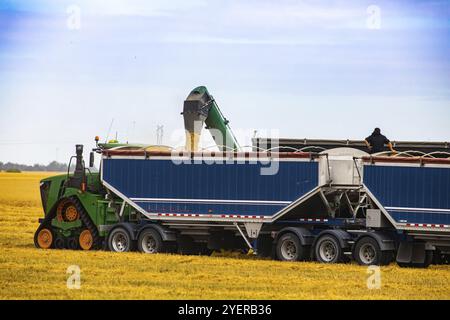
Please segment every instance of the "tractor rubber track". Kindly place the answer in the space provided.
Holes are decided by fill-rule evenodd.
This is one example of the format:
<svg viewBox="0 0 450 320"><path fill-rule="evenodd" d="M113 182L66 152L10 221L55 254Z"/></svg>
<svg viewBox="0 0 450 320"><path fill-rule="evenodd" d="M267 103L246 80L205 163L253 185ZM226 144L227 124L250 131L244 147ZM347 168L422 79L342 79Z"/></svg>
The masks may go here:
<svg viewBox="0 0 450 320"><path fill-rule="evenodd" d="M101 238L100 238L98 230L94 224L86 211L80 201L77 197L72 196L68 198L73 202L76 207L76 208L79 213L84 226L90 231L93 237L93 245L92 249L96 250L97 249L101 248Z"/></svg>

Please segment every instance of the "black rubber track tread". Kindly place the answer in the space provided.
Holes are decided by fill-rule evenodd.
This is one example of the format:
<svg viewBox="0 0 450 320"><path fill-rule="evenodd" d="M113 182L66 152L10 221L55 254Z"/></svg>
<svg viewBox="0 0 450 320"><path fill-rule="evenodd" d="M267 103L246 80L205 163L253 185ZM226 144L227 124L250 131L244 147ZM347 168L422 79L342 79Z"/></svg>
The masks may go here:
<svg viewBox="0 0 450 320"><path fill-rule="evenodd" d="M101 246L101 241L98 230L94 224L86 211L78 198L74 196L69 197L69 198L74 204L76 208L79 213L84 226L90 231L93 237L93 245L92 249L96 250L100 248Z"/></svg>

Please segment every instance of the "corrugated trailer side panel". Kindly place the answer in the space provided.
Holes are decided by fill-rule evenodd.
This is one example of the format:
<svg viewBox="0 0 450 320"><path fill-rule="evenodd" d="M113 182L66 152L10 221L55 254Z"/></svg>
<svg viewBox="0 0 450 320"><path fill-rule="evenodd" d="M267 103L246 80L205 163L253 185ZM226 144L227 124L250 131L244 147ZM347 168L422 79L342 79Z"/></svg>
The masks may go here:
<svg viewBox="0 0 450 320"><path fill-rule="evenodd" d="M260 163L208 164L203 162L199 164L177 164L169 159L104 158L102 164L103 180L150 214L166 214L170 213L199 215L246 215L271 216L294 201L318 187L318 162L305 160L295 161L280 161L278 172L274 175L261 175L261 168L267 166Z"/></svg>
<svg viewBox="0 0 450 320"><path fill-rule="evenodd" d="M441 227L450 225L450 167L421 167L390 165L364 165L364 184L388 212L397 223L406 224L418 224L437 225Z"/></svg>

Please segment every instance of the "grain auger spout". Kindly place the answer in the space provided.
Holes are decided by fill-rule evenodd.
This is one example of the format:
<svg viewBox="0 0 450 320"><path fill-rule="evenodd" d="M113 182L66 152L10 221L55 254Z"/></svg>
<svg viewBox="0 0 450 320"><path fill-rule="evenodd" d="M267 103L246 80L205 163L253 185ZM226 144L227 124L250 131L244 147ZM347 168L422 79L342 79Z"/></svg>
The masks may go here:
<svg viewBox="0 0 450 320"><path fill-rule="evenodd" d="M186 135L186 150L190 152L198 151L198 146L203 126L206 124L206 127L210 132L220 151L226 151L239 150L239 145L229 125L229 121L224 117L213 97L209 93L206 87L201 86L194 89L185 100L182 114L184 118L184 122Z"/></svg>

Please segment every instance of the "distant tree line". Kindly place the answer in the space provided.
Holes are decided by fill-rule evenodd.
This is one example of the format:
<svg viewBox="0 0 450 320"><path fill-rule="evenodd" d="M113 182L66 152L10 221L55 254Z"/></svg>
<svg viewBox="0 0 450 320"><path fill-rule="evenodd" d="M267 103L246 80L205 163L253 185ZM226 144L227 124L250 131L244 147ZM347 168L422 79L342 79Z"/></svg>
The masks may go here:
<svg viewBox="0 0 450 320"><path fill-rule="evenodd" d="M26 165L8 162L6 163L0 162L0 171L20 172L21 171L43 171L62 172L66 172L68 167L68 164L62 163L60 163L56 161L52 161L47 165L38 164L30 165ZM74 167L74 165L72 165L72 170Z"/></svg>

